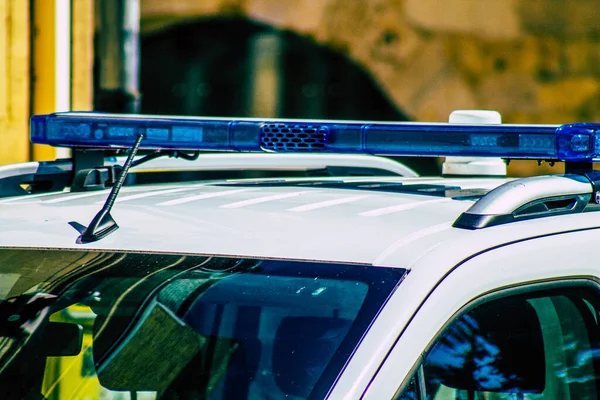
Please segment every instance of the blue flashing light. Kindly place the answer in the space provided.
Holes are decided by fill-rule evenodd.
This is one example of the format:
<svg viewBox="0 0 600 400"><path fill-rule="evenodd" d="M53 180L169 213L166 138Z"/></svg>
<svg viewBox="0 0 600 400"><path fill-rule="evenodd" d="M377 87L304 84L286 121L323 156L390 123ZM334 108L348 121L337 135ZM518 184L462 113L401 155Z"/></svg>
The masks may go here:
<svg viewBox="0 0 600 400"><path fill-rule="evenodd" d="M145 137L140 147L147 149L167 149L213 151L246 151L355 153L385 155L428 156L466 156L569 161L592 161L600 158L600 124L540 125L523 125L501 124L496 125L429 123L403 123L356 121L264 119L250 118L205 118L68 112L33 116L31 122L31 142L56 146L91 148L130 148L140 133Z"/></svg>
<svg viewBox="0 0 600 400"><path fill-rule="evenodd" d="M600 156L600 124L584 123L578 124L569 124L560 126L556 131L557 155L559 159L573 161L592 161L597 160Z"/></svg>

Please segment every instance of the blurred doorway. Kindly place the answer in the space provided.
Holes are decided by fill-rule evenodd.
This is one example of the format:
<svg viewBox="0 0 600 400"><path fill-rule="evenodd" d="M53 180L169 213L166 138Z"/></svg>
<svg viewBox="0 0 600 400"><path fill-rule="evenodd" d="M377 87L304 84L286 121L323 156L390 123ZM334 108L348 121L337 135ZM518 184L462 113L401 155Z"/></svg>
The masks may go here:
<svg viewBox="0 0 600 400"><path fill-rule="evenodd" d="M141 88L143 94L142 111L147 113L224 116L259 116L263 117L372 119L404 121L408 118L390 102L365 71L343 55L294 33L278 31L244 19L210 19L175 27L142 39L141 50L142 55Z"/></svg>
<svg viewBox="0 0 600 400"><path fill-rule="evenodd" d="M140 87L142 95L141 112L147 114L212 116L303 118L406 121L410 118L394 105L365 70L343 54L295 33L282 31L241 18L213 18L176 26L141 38L141 66ZM439 174L439 164L433 159L402 157L402 161L424 175Z"/></svg>

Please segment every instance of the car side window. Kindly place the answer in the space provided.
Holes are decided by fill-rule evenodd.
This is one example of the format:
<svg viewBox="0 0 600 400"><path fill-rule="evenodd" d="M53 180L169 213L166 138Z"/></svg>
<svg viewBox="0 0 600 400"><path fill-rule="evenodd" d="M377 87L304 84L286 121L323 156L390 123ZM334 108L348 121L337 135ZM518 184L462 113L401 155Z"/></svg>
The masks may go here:
<svg viewBox="0 0 600 400"><path fill-rule="evenodd" d="M404 400L451 400L558 399L563 400L596 399L600 397L598 374L600 370L600 343L598 321L598 302L593 291L588 288L566 289L508 296L484 303L461 315L445 329L424 356L424 360L404 391L398 398Z"/></svg>

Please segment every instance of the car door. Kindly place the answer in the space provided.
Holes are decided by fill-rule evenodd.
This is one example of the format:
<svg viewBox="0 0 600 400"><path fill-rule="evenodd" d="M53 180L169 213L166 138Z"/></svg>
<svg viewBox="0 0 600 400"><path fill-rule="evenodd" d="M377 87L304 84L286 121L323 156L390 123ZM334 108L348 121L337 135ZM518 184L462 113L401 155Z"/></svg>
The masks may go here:
<svg viewBox="0 0 600 400"><path fill-rule="evenodd" d="M600 238L600 230L592 229L537 238L500 247L477 255L457 266L440 282L424 302L400 336L364 394L363 399L433 399L437 400L482 399L600 399L600 387L596 377L600 375L599 355L600 351L600 288L599 284L600 268L595 249ZM428 267L420 263L415 269Z"/></svg>

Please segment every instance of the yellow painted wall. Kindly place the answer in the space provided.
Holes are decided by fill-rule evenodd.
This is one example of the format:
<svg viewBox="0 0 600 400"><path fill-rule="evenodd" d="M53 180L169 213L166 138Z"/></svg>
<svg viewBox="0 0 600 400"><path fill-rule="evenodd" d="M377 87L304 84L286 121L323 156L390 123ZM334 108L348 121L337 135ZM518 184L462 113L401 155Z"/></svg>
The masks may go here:
<svg viewBox="0 0 600 400"><path fill-rule="evenodd" d="M72 35L72 64L71 71L72 75L71 98L71 109L77 111L91 111L93 104L93 59L94 55L93 48L94 44L93 40L94 36L94 0L72 0L72 12L73 16Z"/></svg>
<svg viewBox="0 0 600 400"><path fill-rule="evenodd" d="M57 68L56 47L56 12L57 0L33 0L33 22L34 26L32 71L33 75L32 110L34 114L44 114L57 111L56 99L58 90L68 90L68 88L58 88L56 80ZM55 151L52 147L43 145L33 145L33 156L34 160L50 160L55 158Z"/></svg>
<svg viewBox="0 0 600 400"><path fill-rule="evenodd" d="M93 64L94 0L33 0L33 19L34 27L32 67L33 77L32 105L34 114L41 114L72 110L87 111L92 109ZM33 159L38 160L50 160L56 158L57 150L49 146L35 145L33 149ZM69 30L68 23L72 23ZM67 30L63 29L67 23Z"/></svg>
<svg viewBox="0 0 600 400"><path fill-rule="evenodd" d="M29 144L27 138L29 110L30 105L29 98L29 61L30 57L29 44L29 13L30 5L28 0L0 0L0 164L26 161L29 157Z"/></svg>
<svg viewBox="0 0 600 400"><path fill-rule="evenodd" d="M92 109L93 66L94 0L0 0L0 165L34 160L47 160L56 158L56 150L47 146L36 146L32 149L29 140L29 118L31 113L46 113L71 109L84 111ZM58 47L57 30L61 16L68 21L72 21L72 26L67 31L67 58L61 62L57 56ZM58 74L66 71L66 79L57 79ZM63 12L60 5L67 7L67 17ZM70 11L72 18L68 17Z"/></svg>

